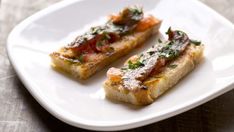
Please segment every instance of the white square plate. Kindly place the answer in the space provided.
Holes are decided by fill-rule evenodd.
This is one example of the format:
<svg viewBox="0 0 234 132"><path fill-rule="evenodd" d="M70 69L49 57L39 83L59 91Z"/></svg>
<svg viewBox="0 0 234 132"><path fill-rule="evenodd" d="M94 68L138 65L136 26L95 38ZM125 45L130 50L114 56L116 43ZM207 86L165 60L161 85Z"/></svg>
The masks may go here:
<svg viewBox="0 0 234 132"><path fill-rule="evenodd" d="M30 17L17 26L9 35L7 47L9 57L18 75L26 87L39 103L53 115L63 121L71 125L87 129L98 130L122 130L141 126L161 120L175 115L190 109L203 103L233 88L234 76L234 46L233 42L234 34L234 26L228 21L209 8L197 1L193 0L115 0L77 0L75 1L64 1L54 5ZM87 28L88 26L103 22L103 18L111 13L117 12L127 5L143 5L145 11L154 15L164 21L160 30L161 34L165 32L169 26L185 31L192 38L201 40L205 45L205 59L196 69L179 83L172 89L162 96L152 104L144 107L137 107L121 103L116 103L108 101L104 96L104 92L102 88L102 83L105 79L105 75L107 68L98 73L87 81L76 81L61 74L55 71L51 68L49 54L73 39L77 34ZM147 48L154 43L155 37L143 47L116 62L111 65L117 67L121 66L126 58Z"/></svg>

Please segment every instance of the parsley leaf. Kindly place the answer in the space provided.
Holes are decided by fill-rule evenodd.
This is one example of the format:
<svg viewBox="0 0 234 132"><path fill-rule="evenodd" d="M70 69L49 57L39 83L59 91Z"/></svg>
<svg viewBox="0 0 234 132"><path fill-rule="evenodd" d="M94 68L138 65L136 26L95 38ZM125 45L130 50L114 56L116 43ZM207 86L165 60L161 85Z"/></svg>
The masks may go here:
<svg viewBox="0 0 234 132"><path fill-rule="evenodd" d="M98 41L96 44L97 47L100 47L104 45L102 41Z"/></svg>
<svg viewBox="0 0 234 132"><path fill-rule="evenodd" d="M154 51L149 51L147 53L150 55L152 55L156 52Z"/></svg>
<svg viewBox="0 0 234 132"><path fill-rule="evenodd" d="M169 27L166 33L168 36L169 34L172 30L171 31L171 27Z"/></svg>
<svg viewBox="0 0 234 132"><path fill-rule="evenodd" d="M110 35L108 33L104 32L103 35L102 41L103 40L107 40L111 39Z"/></svg>
<svg viewBox="0 0 234 132"><path fill-rule="evenodd" d="M175 64L170 64L172 65L168 65L168 67L173 69L177 67L177 65Z"/></svg>
<svg viewBox="0 0 234 132"><path fill-rule="evenodd" d="M157 42L162 43L162 40L160 39L157 40L159 41Z"/></svg>
<svg viewBox="0 0 234 132"><path fill-rule="evenodd" d="M128 62L128 68L131 69L135 69L141 67L145 66L144 65L143 63L138 60L136 63L133 63L130 59Z"/></svg>
<svg viewBox="0 0 234 132"><path fill-rule="evenodd" d="M195 40L190 39L190 43L192 43L197 46L199 46L201 43L201 41Z"/></svg>
<svg viewBox="0 0 234 132"><path fill-rule="evenodd" d="M129 68L123 67L122 66L121 70L127 70Z"/></svg>
<svg viewBox="0 0 234 132"><path fill-rule="evenodd" d="M82 53L78 58L78 59L81 63L84 62L84 55Z"/></svg>

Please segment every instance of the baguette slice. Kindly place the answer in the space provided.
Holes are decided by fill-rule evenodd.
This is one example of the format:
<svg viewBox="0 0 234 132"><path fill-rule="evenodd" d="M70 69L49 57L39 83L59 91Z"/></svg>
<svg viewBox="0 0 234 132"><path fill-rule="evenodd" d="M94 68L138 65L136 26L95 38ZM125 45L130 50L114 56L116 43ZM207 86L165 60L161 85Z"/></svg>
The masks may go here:
<svg viewBox="0 0 234 132"><path fill-rule="evenodd" d="M144 31L138 32L134 32L125 36L120 40L116 42L111 44L111 46L115 49L113 53L110 55L99 53L94 57L99 58L94 61L91 61L80 64L81 63L70 63L68 59L63 57L62 55L65 54L69 54L72 52L68 49L64 48L62 48L58 51L51 54L50 55L52 62L52 67L57 70L60 71L67 73L72 76L79 79L86 79L88 78L95 73L100 70L107 65L108 65L122 56L124 56L135 48L140 46L144 44L147 39L153 34L158 32L159 28L160 28L161 22L160 20L156 19L156 24L153 26Z"/></svg>
<svg viewBox="0 0 234 132"><path fill-rule="evenodd" d="M116 100L125 102L137 105L145 105L150 104L157 98L170 88L177 84L177 82L194 69L198 63L202 60L203 56L203 52L204 46L202 45L197 46L193 44L189 44L184 53L173 61L167 64L160 73L153 75L145 80L143 84L148 87L147 89L143 89L131 90L125 88L124 89L122 85L109 81L111 80L106 80L104 83L104 88L106 95L106 97L112 100ZM176 66L177 67L172 67L172 66Z"/></svg>

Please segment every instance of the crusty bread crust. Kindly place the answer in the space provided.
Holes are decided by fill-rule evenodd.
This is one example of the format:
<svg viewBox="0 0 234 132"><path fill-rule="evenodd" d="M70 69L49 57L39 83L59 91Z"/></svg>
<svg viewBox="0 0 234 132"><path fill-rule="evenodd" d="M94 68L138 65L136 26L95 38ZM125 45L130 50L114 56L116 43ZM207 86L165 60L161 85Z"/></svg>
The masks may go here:
<svg viewBox="0 0 234 132"><path fill-rule="evenodd" d="M68 51L64 48L62 48L57 52L55 52L51 54L50 55L52 62L52 67L58 71L62 71L71 75L76 78L81 79L86 79L88 78L95 73L100 70L107 65L108 65L112 62L125 55L135 48L141 45L154 33L158 32L161 23L160 19L156 25L145 31L141 32L132 33L126 36L125 36L119 41L112 44L110 45L115 49L113 53L110 55L98 53L98 60L84 63L83 64L75 63L71 63L65 60L66 59L60 56L63 54L67 54Z"/></svg>
<svg viewBox="0 0 234 132"><path fill-rule="evenodd" d="M104 81L104 88L106 95L106 97L112 100L116 100L125 102L137 105L144 105L151 104L155 99L161 95L170 88L177 84L177 82L194 69L197 64L202 60L203 56L204 45L196 46L194 44L190 44L182 55L175 60L165 66L161 73L153 75L144 81L143 84L149 88L145 89L141 89L133 90L131 91L123 87L122 85L113 83L109 80ZM177 66L173 68L172 69L171 65Z"/></svg>

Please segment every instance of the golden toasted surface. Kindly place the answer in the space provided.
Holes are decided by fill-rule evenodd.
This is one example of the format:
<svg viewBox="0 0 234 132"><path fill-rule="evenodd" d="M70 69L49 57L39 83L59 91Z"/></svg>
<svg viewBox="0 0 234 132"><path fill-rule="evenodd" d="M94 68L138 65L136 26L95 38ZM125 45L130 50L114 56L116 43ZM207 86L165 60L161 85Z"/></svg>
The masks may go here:
<svg viewBox="0 0 234 132"><path fill-rule="evenodd" d="M161 21L157 21L159 22L153 27L141 32L132 33L123 37L121 40L116 42L110 45L114 48L114 51L110 54L101 53L93 54L91 57L90 55L88 61L84 63L81 63L75 60L70 60L64 57L65 56L74 56L73 52L70 50L63 47L59 51L51 53L50 55L52 62L52 66L56 69L60 69L57 71L63 71L76 78L82 79L86 79L88 78L96 72L100 70L107 65L130 52L130 51L139 46L144 44L145 41L154 33L158 32L159 28L161 24Z"/></svg>
<svg viewBox="0 0 234 132"><path fill-rule="evenodd" d="M133 90L125 89L121 84L117 84L107 79L104 83L104 88L106 95L106 97L112 100L116 100L134 104L137 105L146 105L152 103L155 99L161 95L167 90L172 87L181 79L191 71L193 70L198 63L202 60L203 56L203 49L204 49L203 45L197 46L190 44L182 55L175 60L165 66L161 73L156 74L146 79L143 83L144 85L148 87L147 89L143 89Z"/></svg>

